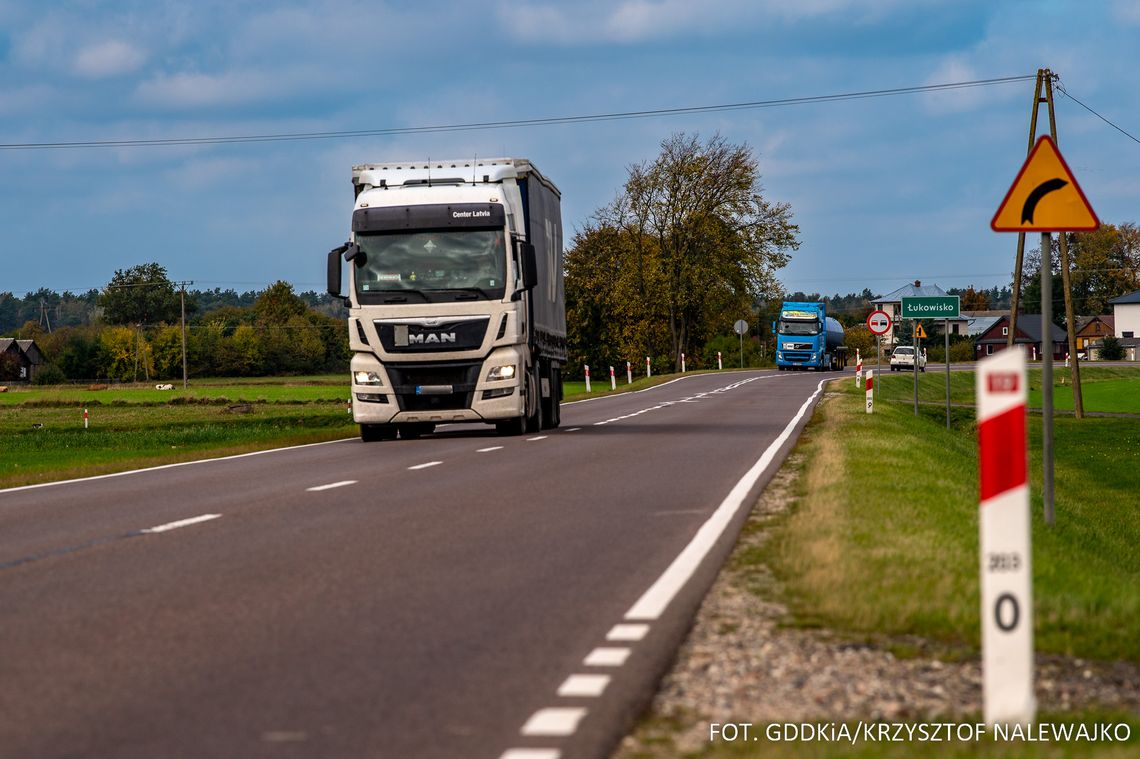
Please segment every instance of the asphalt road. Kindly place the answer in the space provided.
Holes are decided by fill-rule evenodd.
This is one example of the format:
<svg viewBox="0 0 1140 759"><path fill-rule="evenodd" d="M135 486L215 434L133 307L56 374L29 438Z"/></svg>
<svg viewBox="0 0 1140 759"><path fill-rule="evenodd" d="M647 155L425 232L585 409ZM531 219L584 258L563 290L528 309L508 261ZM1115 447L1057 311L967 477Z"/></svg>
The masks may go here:
<svg viewBox="0 0 1140 759"><path fill-rule="evenodd" d="M806 422L823 374L756 372L688 376L649 390L565 405L562 427L546 434L501 439L482 427L451 426L420 440L371 443L349 440L51 485L0 491L0 755L18 757L496 757L524 759L606 756L650 698L755 498Z"/></svg>

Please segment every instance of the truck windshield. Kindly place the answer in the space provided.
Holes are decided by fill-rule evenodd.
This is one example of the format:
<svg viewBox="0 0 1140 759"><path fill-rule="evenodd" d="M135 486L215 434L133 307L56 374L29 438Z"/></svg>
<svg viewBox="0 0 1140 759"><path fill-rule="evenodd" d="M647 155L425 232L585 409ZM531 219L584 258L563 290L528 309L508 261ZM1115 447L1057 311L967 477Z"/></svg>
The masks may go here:
<svg viewBox="0 0 1140 759"><path fill-rule="evenodd" d="M365 301L372 300L370 296L397 293L412 295L428 300L453 299L478 297L501 298L505 290L506 245L503 231L499 229L460 229L456 230L357 234L355 240L364 253L364 264L355 271L356 292Z"/></svg>
<svg viewBox="0 0 1140 759"><path fill-rule="evenodd" d="M816 335L820 333L819 322L814 320L810 321L786 320L779 321L779 334L805 336Z"/></svg>

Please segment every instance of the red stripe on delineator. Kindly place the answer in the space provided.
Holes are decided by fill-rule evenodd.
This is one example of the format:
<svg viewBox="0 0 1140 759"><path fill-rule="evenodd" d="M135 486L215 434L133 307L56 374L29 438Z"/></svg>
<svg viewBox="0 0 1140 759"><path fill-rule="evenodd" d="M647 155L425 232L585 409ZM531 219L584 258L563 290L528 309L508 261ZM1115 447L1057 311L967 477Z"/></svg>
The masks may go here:
<svg viewBox="0 0 1140 759"><path fill-rule="evenodd" d="M1009 490L1024 485L1027 481L1028 458L1027 454L1026 409L1024 405L1020 405L981 422L978 429L980 500L984 502Z"/></svg>

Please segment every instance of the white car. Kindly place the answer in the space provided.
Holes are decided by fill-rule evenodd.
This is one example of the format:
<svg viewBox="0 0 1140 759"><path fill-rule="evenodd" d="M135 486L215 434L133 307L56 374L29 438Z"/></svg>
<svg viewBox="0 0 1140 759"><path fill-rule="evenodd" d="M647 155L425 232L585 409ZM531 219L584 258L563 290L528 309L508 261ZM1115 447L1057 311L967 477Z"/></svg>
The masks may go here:
<svg viewBox="0 0 1140 759"><path fill-rule="evenodd" d="M900 346L895 348L891 356L890 363L891 371L913 371L915 366L915 349L910 346ZM918 356L918 367L921 372L925 372L926 364L926 359L925 355L920 353Z"/></svg>

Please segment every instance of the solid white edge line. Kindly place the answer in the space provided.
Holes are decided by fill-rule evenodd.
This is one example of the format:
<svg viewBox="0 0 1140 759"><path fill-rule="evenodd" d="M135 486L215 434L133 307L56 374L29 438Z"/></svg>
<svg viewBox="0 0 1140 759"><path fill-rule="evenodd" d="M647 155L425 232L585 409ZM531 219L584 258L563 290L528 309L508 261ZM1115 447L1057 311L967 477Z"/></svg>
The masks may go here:
<svg viewBox="0 0 1140 759"><path fill-rule="evenodd" d="M355 484L359 481L356 480L347 480L306 488L306 492L318 492Z"/></svg>
<svg viewBox="0 0 1140 759"><path fill-rule="evenodd" d="M575 732L581 719L585 717L587 709L583 707L556 707L540 709L529 718L520 731L521 735L534 736L569 736Z"/></svg>
<svg viewBox="0 0 1140 759"><path fill-rule="evenodd" d="M419 470L429 468L444 463L438 460L436 461L432 461L417 465L407 467L408 470Z"/></svg>
<svg viewBox="0 0 1140 759"><path fill-rule="evenodd" d="M611 680L610 675L598 674L572 674L560 686L557 691L558 697L588 697L592 698L601 696Z"/></svg>
<svg viewBox="0 0 1140 759"><path fill-rule="evenodd" d="M597 647L588 654L583 661L583 666L604 667L618 667L622 666L631 654L632 649L625 647Z"/></svg>
<svg viewBox="0 0 1140 759"><path fill-rule="evenodd" d="M750 490L771 464L779 450L790 437L795 428L821 393L824 384L832 380L828 379L819 381L816 391L806 400L781 433L729 493L708 520L704 523L690 542L663 573L625 614L626 620L657 620L671 601L692 576L743 504Z"/></svg>
<svg viewBox="0 0 1140 759"><path fill-rule="evenodd" d="M354 441L356 437L278 448L268 449L227 456L199 459L144 468L51 482L0 489L0 494L83 482L87 482L193 465L237 459L285 451L296 450L312 447Z"/></svg>
<svg viewBox="0 0 1140 759"><path fill-rule="evenodd" d="M153 527L140 530L140 532L149 534L164 532L183 527L219 518L223 515L219 514L206 514L199 516L176 521Z"/></svg>

